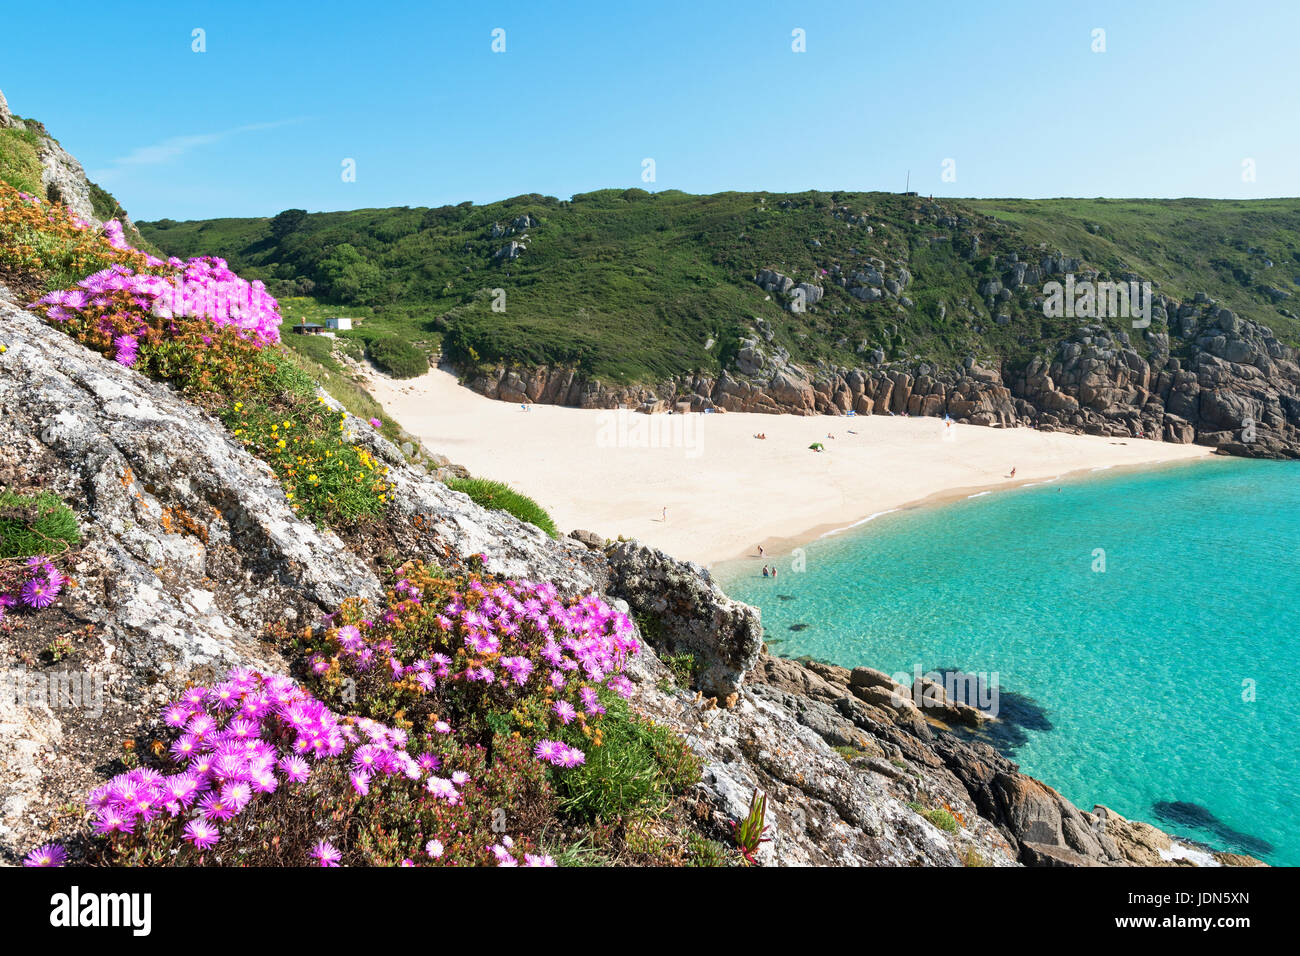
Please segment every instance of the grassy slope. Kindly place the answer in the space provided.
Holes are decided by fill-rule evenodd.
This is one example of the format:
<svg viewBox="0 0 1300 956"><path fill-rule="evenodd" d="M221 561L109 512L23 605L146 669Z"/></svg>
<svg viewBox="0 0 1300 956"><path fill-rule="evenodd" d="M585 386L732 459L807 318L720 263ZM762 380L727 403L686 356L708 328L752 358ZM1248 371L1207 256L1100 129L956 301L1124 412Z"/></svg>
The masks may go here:
<svg viewBox="0 0 1300 956"><path fill-rule="evenodd" d="M996 274L990 254L1060 252L1110 273L1136 271L1179 299L1204 290L1224 304L1269 325L1286 341L1300 342L1300 322L1281 315L1261 289L1265 285L1300 293L1300 200L1229 201L1029 200L939 201L942 214L964 219L956 228L942 229L926 216L927 200L882 193L726 193L704 196L635 190L583 193L566 202L532 194L484 206L374 209L308 215L293 231L276 240L268 218L141 223L144 235L170 254L222 254L242 273L267 279L274 291L310 291L289 305L314 316L340 312L365 318L355 337L394 333L429 349L439 342L455 358L574 364L606 380L648 382L674 374L721 369L755 316L765 318L795 359L861 365L858 343L883 348L891 359L919 358L949 363L971 352L985 359L1022 360L1077 328L1078 319L1046 320L1025 293L992 311L1012 313L1013 323L999 327L975 291L982 278ZM863 304L820 278L820 270L837 263L850 272L868 256L904 261L916 280L907 292L916 305L904 312L893 302ZM751 282L754 272L768 266L825 285L827 298L809 314L793 316ZM511 263L495 263L491 256L512 237L492 239L491 226L527 213L538 219L525 254ZM873 233L831 215L841 205L870 218ZM506 289L506 313L492 312L490 289ZM965 255L974 233L980 235L979 256Z"/></svg>
<svg viewBox="0 0 1300 956"><path fill-rule="evenodd" d="M42 164L38 154L44 138L52 138L41 122L29 118L15 117L24 121L25 129L12 128L0 129L0 179L22 191L46 199L46 192L42 180ZM87 180L94 215L101 221L114 218L125 221L128 215L121 203L110 193L94 182ZM128 230L128 238L135 247L154 254L161 254L161 250L138 233L133 224Z"/></svg>
<svg viewBox="0 0 1300 956"><path fill-rule="evenodd" d="M0 179L27 193L43 196L44 192L41 181L41 164L38 157L39 138L34 130L0 129Z"/></svg>

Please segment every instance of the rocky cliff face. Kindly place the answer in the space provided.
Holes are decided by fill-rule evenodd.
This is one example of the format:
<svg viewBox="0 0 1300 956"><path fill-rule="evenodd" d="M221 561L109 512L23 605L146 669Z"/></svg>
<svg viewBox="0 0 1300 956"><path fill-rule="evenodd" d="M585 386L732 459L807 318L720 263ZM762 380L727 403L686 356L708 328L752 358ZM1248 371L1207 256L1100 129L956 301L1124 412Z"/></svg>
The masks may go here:
<svg viewBox="0 0 1300 956"><path fill-rule="evenodd" d="M11 861L40 842L66 806L103 780L104 764L149 726L160 704L192 681L236 665L284 673L288 664L263 636L277 622L313 625L347 596L379 593L378 567L398 556L423 558L454 569L483 554L490 569L510 576L551 580L567 593L595 591L638 617L647 646L633 670L635 706L684 735L705 762L703 780L694 789L700 814L720 830L744 813L755 788L769 792L773 839L759 859L780 864L1072 865L1165 862L1190 855L1207 862L1238 862L1202 854L1146 826L1079 810L986 745L960 740L942 725L968 716L946 701L924 712L908 702L909 692L873 671L800 664L764 655L758 611L726 598L704 571L632 542L607 546L589 535L555 540L503 513L486 511L418 469L375 431L349 418L344 427L389 465L397 504L380 539L347 540L297 518L267 467L247 454L211 417L166 387L93 353L16 305L0 286L0 446L7 450L0 483L55 490L77 511L86 540L75 557L74 582L56 605L29 619L42 624L0 628L0 655L10 688L44 686L60 673L84 674L103 690L98 713L28 693L0 697L0 857ZM681 686L659 659L659 653L694 657L696 686ZM65 658L53 665L41 653L55 635L70 640Z"/></svg>
<svg viewBox="0 0 1300 956"><path fill-rule="evenodd" d="M491 398L595 408L628 407L645 412L714 410L763 413L949 416L958 422L1006 427L1025 424L1041 429L1208 445L1232 454L1256 457L1300 458L1300 369L1295 351L1276 340L1270 329L1207 301L1183 304L1158 296L1157 321L1141 332L1141 350L1128 333L1093 324L1083 325L1049 355L1033 359L1024 368L985 368L969 357L960 368L944 369L929 363L884 365L881 353L870 356L878 363L865 368L819 367L810 369L791 361L787 352L766 342L761 324L741 345L732 371L644 387L607 385L584 379L572 369L497 370L467 380L469 386Z"/></svg>
<svg viewBox="0 0 1300 956"><path fill-rule="evenodd" d="M1 91L0 93L0 128L30 129L37 134L39 141L37 151L41 164L41 181L47 200L63 203L78 217L95 225L102 225L102 220L96 213L89 180L81 163L73 156L37 122L24 120L13 116ZM124 211L119 211L118 217L129 231L135 232L135 227Z"/></svg>

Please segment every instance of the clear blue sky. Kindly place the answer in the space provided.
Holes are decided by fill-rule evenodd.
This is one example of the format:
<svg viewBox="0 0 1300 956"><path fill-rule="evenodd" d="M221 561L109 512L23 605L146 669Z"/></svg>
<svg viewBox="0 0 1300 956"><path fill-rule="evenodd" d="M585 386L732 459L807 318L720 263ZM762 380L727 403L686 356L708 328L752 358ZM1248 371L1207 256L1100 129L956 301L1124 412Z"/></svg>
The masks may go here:
<svg viewBox="0 0 1300 956"><path fill-rule="evenodd" d="M0 86L16 114L37 117L137 219L270 215L290 206L318 210L491 201L533 191L562 197L605 186L687 190L902 189L909 168L914 190L948 196L1196 196L1241 198L1300 195L1300 3L1290 0L1134 2L707 2L479 3L235 0L218 3L78 3L10 5L0 35ZM191 52L194 28L206 30L207 53ZM642 183L642 159L655 159L656 182ZM493 53L491 31L506 30L506 53ZM806 53L791 51L795 28L806 31ZM356 161L356 182L342 182L341 163ZM1094 28L1105 29L1105 53L1092 52ZM1255 161L1256 181L1242 182L1244 159ZM942 181L944 159L955 160L955 182Z"/></svg>

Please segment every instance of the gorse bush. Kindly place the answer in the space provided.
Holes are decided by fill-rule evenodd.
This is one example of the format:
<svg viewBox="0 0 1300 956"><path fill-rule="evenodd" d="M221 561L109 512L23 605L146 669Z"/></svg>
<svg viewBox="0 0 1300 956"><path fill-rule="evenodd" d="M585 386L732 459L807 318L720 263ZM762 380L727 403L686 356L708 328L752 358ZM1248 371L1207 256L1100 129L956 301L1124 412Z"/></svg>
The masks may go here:
<svg viewBox="0 0 1300 956"><path fill-rule="evenodd" d="M365 450L349 443L347 413L336 413L321 400L307 401L284 397L303 394L295 391L277 393L274 389L249 395L247 401L237 401L220 411L221 417L234 436L254 455L267 462L280 480L294 509L307 517L329 524L347 523L378 514L386 504L389 486L384 477L388 470ZM297 369L283 364L276 369L277 376L292 380Z"/></svg>
<svg viewBox="0 0 1300 956"><path fill-rule="evenodd" d="M492 479L472 478L452 478L446 482L448 488L467 494L477 505L492 510L503 510L521 520L533 524L555 539L559 533L550 515L533 499L514 490L504 483Z"/></svg>

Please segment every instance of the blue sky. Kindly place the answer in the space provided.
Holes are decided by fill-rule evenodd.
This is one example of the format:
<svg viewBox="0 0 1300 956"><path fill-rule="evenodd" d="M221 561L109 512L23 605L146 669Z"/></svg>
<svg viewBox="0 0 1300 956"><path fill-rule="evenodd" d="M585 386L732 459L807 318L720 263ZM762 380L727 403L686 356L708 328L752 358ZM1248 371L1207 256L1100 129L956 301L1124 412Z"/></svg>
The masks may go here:
<svg viewBox="0 0 1300 956"><path fill-rule="evenodd" d="M60 3L60 29L40 3L7 10L0 40L0 85L15 113L40 119L138 219L270 215L290 206L318 210L491 201L532 191L561 197L605 186L687 190L902 189L910 168L912 188L940 196L1196 196L1244 198L1300 195L1300 72L1293 46L1300 31L1300 2L1273 2L857 2L445 3L358 2ZM505 29L505 53L491 51L493 29ZM206 53L191 51L195 28L205 30ZM794 29L804 30L807 52L792 52ZM343 160L355 160L356 182L341 178ZM641 180L645 158L655 160L655 182ZM1105 30L1105 52L1092 52L1097 28ZM1244 160L1254 161L1255 180L1243 181ZM947 159L956 180L942 179Z"/></svg>

